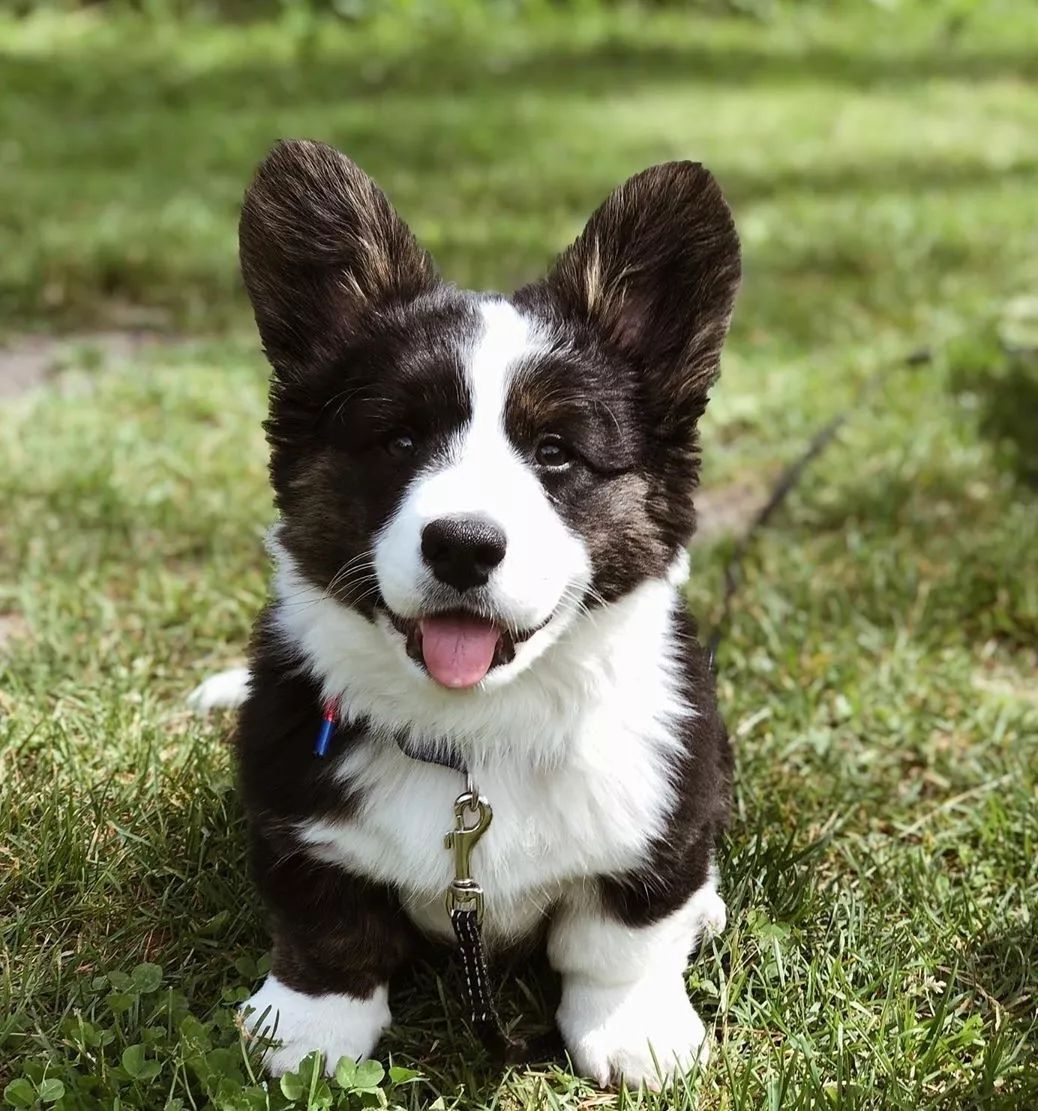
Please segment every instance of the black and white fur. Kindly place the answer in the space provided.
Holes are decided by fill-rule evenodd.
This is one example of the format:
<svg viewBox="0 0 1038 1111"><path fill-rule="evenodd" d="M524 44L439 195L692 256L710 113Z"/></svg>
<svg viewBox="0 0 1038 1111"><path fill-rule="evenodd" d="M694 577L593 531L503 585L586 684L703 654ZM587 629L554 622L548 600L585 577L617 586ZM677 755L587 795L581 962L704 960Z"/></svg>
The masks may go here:
<svg viewBox="0 0 1038 1111"><path fill-rule="evenodd" d="M728 210L710 173L692 162L654 166L614 191L544 280L506 297L462 292L444 283L377 186L344 156L316 142L285 142L269 154L246 197L241 224L242 267L273 374L268 432L279 524L272 530L273 598L257 624L249 668L213 677L194 694L197 707L242 703L238 743L241 787L250 822L256 880L271 913L273 972L247 1005L278 1029L267 1067L279 1074L318 1048L329 1062L371 1054L390 1019L386 985L423 938L451 940L443 899L453 868L442 842L462 780L451 770L409 758L397 743L460 754L495 814L473 860L486 894L485 937L493 951L542 933L563 985L557 1020L576 1068L599 1082L657 1083L705 1059L705 1029L685 993L685 962L703 934L724 927L713 847L729 808L731 759L710 673L682 600L698 469L697 425L715 377L739 276L739 244ZM491 670L474 686L453 690L433 680L420 653L422 620L442 612L475 614L501 631ZM492 529L500 550L474 582L448 582L422 553L429 522L459 519ZM327 759L311 754L325 698L340 698L340 729Z"/></svg>

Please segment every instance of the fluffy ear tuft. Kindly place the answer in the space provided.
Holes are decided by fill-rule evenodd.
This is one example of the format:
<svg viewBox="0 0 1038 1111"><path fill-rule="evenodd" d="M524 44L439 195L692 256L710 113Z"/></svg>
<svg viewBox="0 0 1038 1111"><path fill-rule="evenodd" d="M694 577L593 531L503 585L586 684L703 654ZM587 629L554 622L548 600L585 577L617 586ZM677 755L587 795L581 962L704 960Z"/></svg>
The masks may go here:
<svg viewBox="0 0 1038 1111"><path fill-rule="evenodd" d="M364 314L390 301L413 299L437 283L433 264L377 185L347 157L330 147L314 141L280 141L262 163L244 199L239 228L241 269L268 357L276 370L293 373L322 358L334 356Z"/></svg>
<svg viewBox="0 0 1038 1111"><path fill-rule="evenodd" d="M701 416L709 389L718 375L719 359L741 274L739 241L729 209L713 176L699 163L675 162L655 166L636 175L614 191L592 216L579 238L559 257L545 281L520 291L519 297L547 298L568 319L580 322L631 358L646 377L649 390L662 404L666 425L680 431Z"/></svg>

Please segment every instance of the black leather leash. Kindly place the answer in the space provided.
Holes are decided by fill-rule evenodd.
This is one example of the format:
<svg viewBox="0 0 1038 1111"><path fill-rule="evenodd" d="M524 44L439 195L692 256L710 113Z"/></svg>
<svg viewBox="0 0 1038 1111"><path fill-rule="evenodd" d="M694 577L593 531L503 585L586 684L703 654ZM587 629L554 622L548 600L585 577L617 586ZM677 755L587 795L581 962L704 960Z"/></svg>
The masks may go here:
<svg viewBox="0 0 1038 1111"><path fill-rule="evenodd" d="M450 915L461 958L466 984L466 990L472 1026L483 1045L493 1056L511 1063L525 1059L528 1049L527 1042L509 1035L496 1008L485 956L479 919L473 910L455 909Z"/></svg>
<svg viewBox="0 0 1038 1111"><path fill-rule="evenodd" d="M487 1051L505 1060L521 1060L528 1049L525 1043L512 1037L504 1027L494 1001L483 943L481 924L484 908L484 892L472 874L471 854L492 821L492 810L487 799L478 793L466 769L466 789L454 802L455 826L445 837L445 847L454 854L454 878L446 894L446 906L461 956L472 1025ZM403 746L403 751L413 759L422 759Z"/></svg>

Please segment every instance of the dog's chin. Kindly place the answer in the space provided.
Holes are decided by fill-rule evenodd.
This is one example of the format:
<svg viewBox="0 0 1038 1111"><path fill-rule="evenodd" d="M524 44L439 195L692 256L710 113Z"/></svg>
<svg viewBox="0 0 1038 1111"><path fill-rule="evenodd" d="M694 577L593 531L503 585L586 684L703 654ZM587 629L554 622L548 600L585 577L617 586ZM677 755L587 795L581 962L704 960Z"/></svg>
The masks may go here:
<svg viewBox="0 0 1038 1111"><path fill-rule="evenodd" d="M463 608L431 610L416 617L404 617L385 606L386 626L390 635L401 638L406 655L431 681L446 689L460 691L483 687L511 672L523 645L550 623L555 613L533 626L517 629L499 617L485 616Z"/></svg>

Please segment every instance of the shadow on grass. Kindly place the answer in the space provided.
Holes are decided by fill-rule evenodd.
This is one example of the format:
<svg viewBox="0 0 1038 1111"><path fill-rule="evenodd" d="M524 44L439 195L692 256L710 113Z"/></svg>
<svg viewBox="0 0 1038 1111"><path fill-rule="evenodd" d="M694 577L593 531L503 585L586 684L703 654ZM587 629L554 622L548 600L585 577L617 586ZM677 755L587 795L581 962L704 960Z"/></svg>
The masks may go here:
<svg viewBox="0 0 1038 1111"><path fill-rule="evenodd" d="M969 951L966 967L974 983L1008 1012L1029 1026L1035 1024L1038 1013L1038 938L1032 928L1022 925L1006 932L998 932L997 923L990 932L981 935Z"/></svg>
<svg viewBox="0 0 1038 1111"><path fill-rule="evenodd" d="M142 25L139 50L91 45L96 68L113 79L147 85L167 107L197 96L217 105L234 89L254 108L281 108L284 94L305 85L314 95L375 94L410 91L432 96L480 89L585 92L598 95L622 92L626 85L697 81L708 87L828 83L866 89L936 80L973 81L1038 79L1038 56L1023 42L1018 49L976 49L967 36L953 39L936 34L925 46L892 50L879 24L872 43L856 42L852 48L777 38L759 34L759 45L694 35L696 28L710 29L710 22L692 20L686 29L675 23L660 23L644 34L624 25L594 37L567 34L564 22L547 23L537 39L503 47L508 35L477 38L458 27L425 27L386 45L381 56L372 55L367 37L347 35L334 21L307 37L297 38L287 63L241 64L214 69L196 68L188 75L179 64L162 64L161 50L151 43L147 25ZM46 84L79 88L83 78L61 57L44 62ZM7 74L33 64L18 55L0 54Z"/></svg>
<svg viewBox="0 0 1038 1111"><path fill-rule="evenodd" d="M1038 941L1032 925L1021 925L1002 933L995 923L991 931L981 935L968 951L965 967L966 980L982 997L981 1007L993 1001L1008 1018L992 1038L988 1047L992 1057L998 1052L1017 1053L1017 1071L1020 1077L1018 1092L1007 1093L1006 1107L1034 1107L1038 1098L1038 1054L1036 1036L1038 1032ZM1010 1102L1018 1094L1021 1102Z"/></svg>
<svg viewBox="0 0 1038 1111"><path fill-rule="evenodd" d="M1038 351L1028 352L1004 352L984 361L972 361L956 370L953 376L953 389L961 395L968 395L975 401L978 412L978 428L981 434L992 442L1001 462L1019 484L1038 489L1038 433L1035 426L1038 421Z"/></svg>

